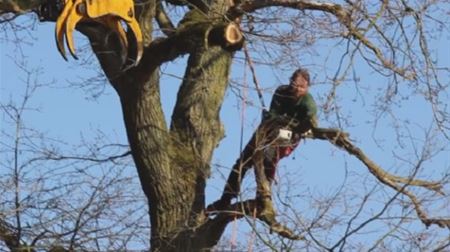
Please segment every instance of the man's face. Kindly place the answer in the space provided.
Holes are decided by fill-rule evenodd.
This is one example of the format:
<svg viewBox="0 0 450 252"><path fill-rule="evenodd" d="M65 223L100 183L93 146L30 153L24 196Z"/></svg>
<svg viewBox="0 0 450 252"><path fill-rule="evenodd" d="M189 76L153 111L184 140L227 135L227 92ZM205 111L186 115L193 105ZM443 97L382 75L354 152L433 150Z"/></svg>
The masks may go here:
<svg viewBox="0 0 450 252"><path fill-rule="evenodd" d="M300 97L306 95L308 91L309 85L309 83L300 75L296 77L296 78L294 81L290 83L290 85L294 91L294 94L297 96L295 97Z"/></svg>

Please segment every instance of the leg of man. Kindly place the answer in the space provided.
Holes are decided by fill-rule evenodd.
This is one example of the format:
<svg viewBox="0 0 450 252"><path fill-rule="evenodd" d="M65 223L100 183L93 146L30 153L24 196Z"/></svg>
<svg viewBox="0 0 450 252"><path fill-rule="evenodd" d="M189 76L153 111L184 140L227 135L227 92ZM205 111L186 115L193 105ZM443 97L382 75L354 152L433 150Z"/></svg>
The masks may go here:
<svg viewBox="0 0 450 252"><path fill-rule="evenodd" d="M266 155L264 160L265 172L266 176L270 182L273 182L275 177L276 169L279 161L285 157L290 155L295 149L298 145L300 140L299 139L295 139L292 144L285 146L275 146L270 148L274 148L269 152L266 152L271 155Z"/></svg>
<svg viewBox="0 0 450 252"><path fill-rule="evenodd" d="M230 203L232 199L237 197L240 191L241 182L243 179L247 170L254 166L254 154L259 151L264 149L266 144L267 145L270 139L268 136L272 130L270 126L264 124L259 126L246 146L240 155L240 158L236 162L231 171L224 188L223 193L220 199L209 205L206 210L208 212L222 210L227 207Z"/></svg>
<svg viewBox="0 0 450 252"><path fill-rule="evenodd" d="M258 218L271 225L276 222L275 217L276 214L273 206L271 194L271 181L267 177L265 172L264 163L265 156L263 151L258 151L254 157L254 166L256 185L256 194L257 212Z"/></svg>
<svg viewBox="0 0 450 252"><path fill-rule="evenodd" d="M232 199L237 197L240 191L241 182L243 179L247 170L253 166L253 156L255 149L257 138L255 133L247 144L234 165L233 166L224 188L223 193L220 199L211 204L207 208L207 212L222 210L229 205Z"/></svg>

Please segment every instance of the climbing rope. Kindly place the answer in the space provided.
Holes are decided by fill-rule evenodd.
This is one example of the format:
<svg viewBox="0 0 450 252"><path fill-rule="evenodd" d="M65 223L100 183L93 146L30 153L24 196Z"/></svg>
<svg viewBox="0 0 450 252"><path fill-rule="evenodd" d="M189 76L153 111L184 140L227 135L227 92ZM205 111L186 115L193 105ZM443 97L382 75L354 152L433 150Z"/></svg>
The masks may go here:
<svg viewBox="0 0 450 252"><path fill-rule="evenodd" d="M237 216L235 216L233 222L232 232L230 242L230 247L231 251L235 251L234 250L237 246L237 235L238 231L237 222Z"/></svg>
<svg viewBox="0 0 450 252"><path fill-rule="evenodd" d="M243 148L243 139L244 125L246 108L247 100L247 91L248 87L247 82L247 65L245 61L244 64L243 83L243 96L242 103L241 108L242 106L241 113L241 119L240 138L240 153L242 152Z"/></svg>
<svg viewBox="0 0 450 252"><path fill-rule="evenodd" d="M266 109L266 106L264 101L262 92L258 81L256 76L256 72L254 68L253 63L252 61L246 45L245 42L243 46L246 62L247 62L252 73L253 81L255 85L255 88L257 92L259 99L263 109Z"/></svg>
<svg viewBox="0 0 450 252"><path fill-rule="evenodd" d="M243 48L245 56L244 69L244 91L243 110L245 109L247 92L246 91L247 85L246 81L247 77L247 63L252 75L252 79L260 101L262 108L262 109L266 109L266 107L261 89L257 78L255 69L253 63L253 62L248 51L246 44L244 42ZM249 238L247 251L252 252L253 252L253 247L256 237L256 233L255 229L256 223L256 207L253 212L252 221L253 219L253 226L252 231ZM242 140L243 131L243 127L244 117L242 117L241 134L241 138ZM242 151L242 144L241 146L241 153Z"/></svg>
<svg viewBox="0 0 450 252"><path fill-rule="evenodd" d="M256 213L256 208L254 208L252 216L253 218L253 226L252 231L249 238L247 251L249 252L253 252L253 247L256 237L256 230L255 232L256 224L256 217L257 211Z"/></svg>

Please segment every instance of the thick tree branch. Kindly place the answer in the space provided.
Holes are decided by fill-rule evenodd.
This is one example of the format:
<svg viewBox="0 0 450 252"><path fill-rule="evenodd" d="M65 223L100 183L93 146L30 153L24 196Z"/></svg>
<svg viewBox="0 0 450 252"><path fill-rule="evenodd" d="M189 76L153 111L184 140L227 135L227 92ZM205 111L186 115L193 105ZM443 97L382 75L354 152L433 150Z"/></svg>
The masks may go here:
<svg viewBox="0 0 450 252"><path fill-rule="evenodd" d="M204 0L166 0L166 2L167 2L174 5L183 6L188 6L191 8L199 9L200 10L204 13L206 13L209 11L209 7L206 1Z"/></svg>
<svg viewBox="0 0 450 252"><path fill-rule="evenodd" d="M327 140L338 147L346 150L350 154L358 158L380 182L390 187L396 191L409 197L419 218L427 227L433 224L435 224L441 227L446 227L450 229L450 219L445 219L429 218L422 208L419 201L415 195L406 189L407 186L419 186L436 192L443 195L442 186L439 182L431 182L409 178L400 177L392 175L385 171L366 156L362 150L352 144L348 137L348 133L343 132L337 129L317 128L308 135L306 137L317 139Z"/></svg>
<svg viewBox="0 0 450 252"><path fill-rule="evenodd" d="M228 23L224 22L217 23L205 22L195 22L180 28L174 33L166 38L162 38L154 40L149 47L144 50L144 54L141 61L141 66L147 68L150 66L158 66L165 62L173 60L182 55L190 53L200 45L209 46L219 45L232 50L236 50L240 47L232 47L243 42L243 36L236 35L236 33L240 33L233 22ZM230 34L230 40L226 40L225 34Z"/></svg>
<svg viewBox="0 0 450 252"><path fill-rule="evenodd" d="M124 72L123 66L125 62L126 58L126 51L122 46L119 38L117 34L111 30L96 22L84 22L77 25L77 30L78 30L88 37L93 50L98 59L101 66L106 76L115 88L117 84L117 80Z"/></svg>
<svg viewBox="0 0 450 252"><path fill-rule="evenodd" d="M175 27L169 17L165 11L164 7L162 3L163 2L159 2L156 8L155 18L162 32L168 36L172 35L175 31Z"/></svg>
<svg viewBox="0 0 450 252"><path fill-rule="evenodd" d="M0 15L5 13L24 14L30 12L37 9L44 1L45 0L1 0L0 3Z"/></svg>
<svg viewBox="0 0 450 252"><path fill-rule="evenodd" d="M143 41L144 47L148 46L152 42L153 24L153 18L155 17L156 7L156 1L140 0L135 0L135 4L136 18L138 20L142 33L143 37ZM132 38L132 35L129 31L127 35L129 42Z"/></svg>
<svg viewBox="0 0 450 252"><path fill-rule="evenodd" d="M177 100L172 116L171 133L176 141L174 141L174 145L177 149L176 153L182 154L177 160L182 160L186 158L187 153L192 161L180 167L185 170L188 166L195 172L191 173L191 177L188 182L195 186L196 190L192 197L196 198L192 212L199 213L204 209L204 185L209 172L209 165L213 151L224 134L224 130L219 117L220 106L223 101L228 82L232 53L228 52L217 46L210 48L202 48L198 49L190 55L188 62L188 67L184 76L182 84L178 93Z"/></svg>

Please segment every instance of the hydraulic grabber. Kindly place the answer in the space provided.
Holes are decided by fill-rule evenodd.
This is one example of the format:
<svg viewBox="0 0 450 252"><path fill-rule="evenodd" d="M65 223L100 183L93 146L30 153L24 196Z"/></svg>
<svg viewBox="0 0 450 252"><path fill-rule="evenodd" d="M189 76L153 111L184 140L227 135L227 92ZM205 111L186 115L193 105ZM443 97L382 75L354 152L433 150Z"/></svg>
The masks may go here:
<svg viewBox="0 0 450 252"><path fill-rule="evenodd" d="M134 65L138 64L142 56L143 52L142 32L135 17L134 4L134 0L48 0L46 4L41 7L39 14L42 20L52 20L57 12L56 23L56 30L55 34L58 49L62 56L67 60L64 44L64 39L66 40L68 49L74 58L77 59L74 46L73 33L77 23L85 21L94 21L102 24L114 31L118 35L123 48L128 48L128 42L125 30L123 24L124 23L130 28L134 35L136 42L136 56Z"/></svg>

